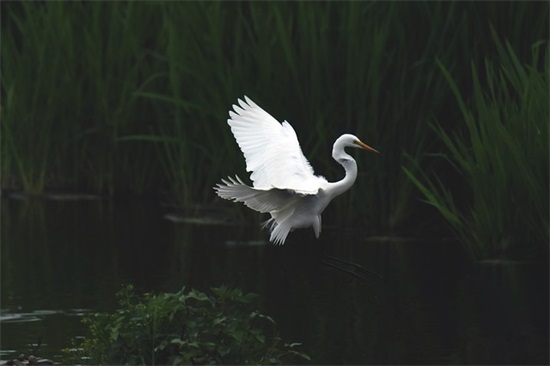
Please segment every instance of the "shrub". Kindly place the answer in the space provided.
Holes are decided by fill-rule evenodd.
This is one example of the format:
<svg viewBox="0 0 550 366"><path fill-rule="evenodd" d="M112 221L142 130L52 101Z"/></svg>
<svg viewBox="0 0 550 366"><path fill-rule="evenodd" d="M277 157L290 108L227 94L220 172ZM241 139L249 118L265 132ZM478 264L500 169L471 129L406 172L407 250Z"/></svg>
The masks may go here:
<svg viewBox="0 0 550 366"><path fill-rule="evenodd" d="M286 344L277 335L275 320L251 307L255 294L245 294L240 290L223 287L211 288L211 295L195 290L182 290L176 293L146 294L139 298L131 285L120 290L118 294L120 308L112 313L98 313L85 319L91 334L78 342L77 351L67 351L72 358L77 358L79 363L102 364L268 364L296 363L310 359L307 355L296 350L299 343Z"/></svg>

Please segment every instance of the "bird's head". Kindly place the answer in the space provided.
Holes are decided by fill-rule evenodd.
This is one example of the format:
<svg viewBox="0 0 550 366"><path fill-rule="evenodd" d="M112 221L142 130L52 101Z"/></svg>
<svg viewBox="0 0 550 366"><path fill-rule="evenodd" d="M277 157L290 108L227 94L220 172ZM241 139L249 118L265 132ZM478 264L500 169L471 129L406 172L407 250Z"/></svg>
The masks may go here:
<svg viewBox="0 0 550 366"><path fill-rule="evenodd" d="M337 150L342 150L347 147L359 148L365 150L376 153L380 154L380 152L375 149L364 143L358 138L354 135L350 134L344 134L338 138L334 144L333 153Z"/></svg>

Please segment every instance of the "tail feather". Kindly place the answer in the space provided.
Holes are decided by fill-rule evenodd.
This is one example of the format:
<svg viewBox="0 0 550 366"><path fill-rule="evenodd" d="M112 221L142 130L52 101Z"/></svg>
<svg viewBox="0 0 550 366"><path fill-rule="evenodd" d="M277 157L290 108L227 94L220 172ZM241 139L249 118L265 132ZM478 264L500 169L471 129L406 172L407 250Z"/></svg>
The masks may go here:
<svg viewBox="0 0 550 366"><path fill-rule="evenodd" d="M283 245L288 235L291 230L290 226L285 224L285 222L281 222L283 223L278 223L272 228L270 236L270 240L273 244L278 245Z"/></svg>
<svg viewBox="0 0 550 366"><path fill-rule="evenodd" d="M288 235L292 228L284 222L278 223L273 217L263 223L262 226L263 229L267 229L270 233L270 242L276 245L283 245Z"/></svg>

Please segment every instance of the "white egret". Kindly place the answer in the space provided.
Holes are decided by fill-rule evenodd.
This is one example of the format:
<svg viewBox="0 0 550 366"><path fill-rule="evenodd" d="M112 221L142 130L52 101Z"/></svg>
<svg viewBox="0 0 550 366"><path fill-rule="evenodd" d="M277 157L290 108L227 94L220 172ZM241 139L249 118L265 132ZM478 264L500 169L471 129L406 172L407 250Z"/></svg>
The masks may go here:
<svg viewBox="0 0 550 366"><path fill-rule="evenodd" d="M378 151L362 142L355 135L345 134L339 137L333 145L332 156L345 169L345 178L336 182L328 182L324 177L315 175L313 169L301 150L295 131L287 121L280 123L246 96L244 100L238 99L238 105L233 105L233 111L229 112L228 123L235 138L244 155L246 162L246 170L251 173L252 187L246 184L237 176L228 180L222 179L223 184L218 184L214 189L221 198L243 203L250 208L261 213L269 213L272 217L262 225L270 230L270 241L276 244L284 244L289 232L294 229L312 226L317 239L321 232L321 214L330 202L337 196L350 189L357 177L357 165L355 160L344 151L345 147L358 148L377 153Z"/></svg>

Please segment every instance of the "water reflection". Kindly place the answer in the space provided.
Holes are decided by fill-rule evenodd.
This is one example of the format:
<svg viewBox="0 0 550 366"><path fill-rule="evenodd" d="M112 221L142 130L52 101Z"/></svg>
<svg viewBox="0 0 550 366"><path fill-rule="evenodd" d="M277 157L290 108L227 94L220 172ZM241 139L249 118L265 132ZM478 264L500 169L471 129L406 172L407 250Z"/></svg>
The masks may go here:
<svg viewBox="0 0 550 366"><path fill-rule="evenodd" d="M284 337L302 342L316 364L468 364L548 364L548 264L474 264L469 262L458 244L451 241L362 241L360 231L337 231L327 228L318 242L309 230L294 232L283 247L267 245L255 222L245 227L199 225L191 221L180 223L164 219L167 210L155 204L90 200L79 202L45 201L20 201L2 198L2 270L1 356L3 360L27 351L39 342L41 357L60 359L60 349L70 346L69 338L84 334L79 318L88 311L103 311L115 308L114 293L126 282L144 291L175 291L184 285L203 290L223 284L259 293L261 303L277 321ZM382 275L385 279L376 286L366 286L350 279L348 275L323 266L317 255L322 244L330 254L355 261Z"/></svg>

